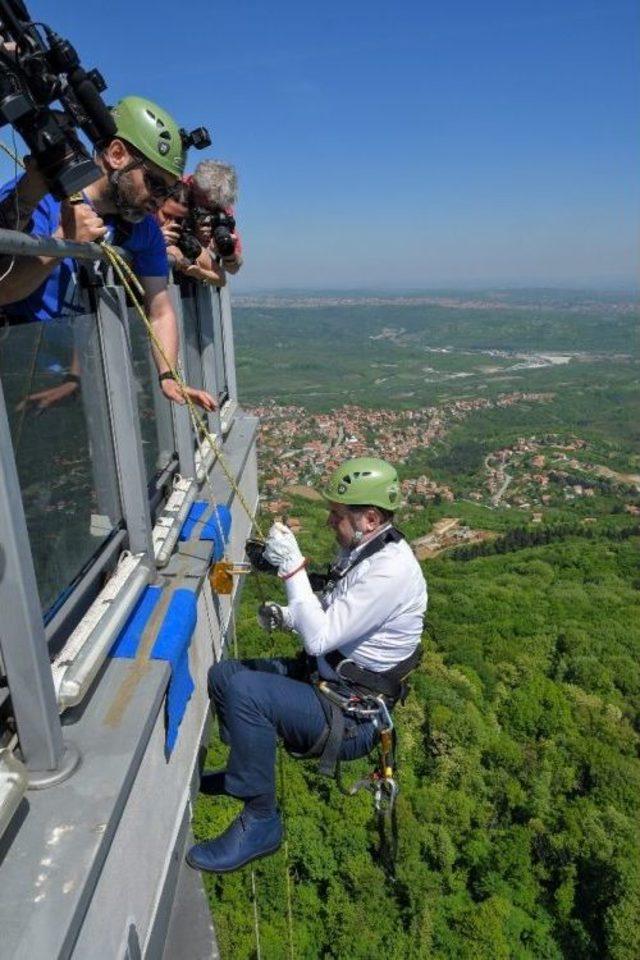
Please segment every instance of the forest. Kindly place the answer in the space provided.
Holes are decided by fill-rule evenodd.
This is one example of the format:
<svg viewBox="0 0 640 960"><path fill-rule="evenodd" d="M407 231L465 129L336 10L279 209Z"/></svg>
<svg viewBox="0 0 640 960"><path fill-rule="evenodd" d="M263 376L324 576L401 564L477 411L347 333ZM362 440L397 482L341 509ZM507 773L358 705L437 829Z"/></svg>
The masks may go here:
<svg viewBox="0 0 640 960"><path fill-rule="evenodd" d="M343 797L332 782L318 776L314 762L281 757L280 803L286 814L288 848L255 868L255 901L250 870L207 882L223 959L257 957L256 931L262 958L348 958L604 958L635 960L640 939L640 770L638 729L640 714L640 578L637 528L618 517L603 517L590 527L588 536L571 524L557 525L548 540L536 530L534 542L508 528L502 536L509 551L475 556L446 555L424 563L430 597L424 656L405 706L396 711L400 747L399 852L395 881L388 878L376 853L377 842L370 796ZM265 635L255 623L256 585L248 584L238 618L239 655L269 655L294 652L296 642L286 634ZM331 544L320 505L301 501L295 507L303 525L300 542L319 564L331 556ZM199 799L195 828L201 838L223 829L238 805L232 799ZM220 764L225 754L214 736L208 761ZM354 779L367 769L367 761L358 761L345 775ZM263 579L261 588L277 599L277 585Z"/></svg>

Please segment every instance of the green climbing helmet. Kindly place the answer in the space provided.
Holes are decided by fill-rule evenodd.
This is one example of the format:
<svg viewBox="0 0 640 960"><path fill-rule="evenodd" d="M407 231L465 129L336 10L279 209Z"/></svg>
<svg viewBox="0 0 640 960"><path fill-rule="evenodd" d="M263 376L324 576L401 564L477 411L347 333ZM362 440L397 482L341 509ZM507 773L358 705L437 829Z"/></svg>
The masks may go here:
<svg viewBox="0 0 640 960"><path fill-rule="evenodd" d="M367 457L362 457L345 461L331 476L322 494L326 500L347 505L369 505L392 511L396 510L400 504L400 487L396 469L390 464L382 459Z"/></svg>
<svg viewBox="0 0 640 960"><path fill-rule="evenodd" d="M116 136L125 140L160 168L178 177L182 176L185 167L186 153L179 127L168 113L152 101L136 96L128 96L119 101L112 110L116 125Z"/></svg>

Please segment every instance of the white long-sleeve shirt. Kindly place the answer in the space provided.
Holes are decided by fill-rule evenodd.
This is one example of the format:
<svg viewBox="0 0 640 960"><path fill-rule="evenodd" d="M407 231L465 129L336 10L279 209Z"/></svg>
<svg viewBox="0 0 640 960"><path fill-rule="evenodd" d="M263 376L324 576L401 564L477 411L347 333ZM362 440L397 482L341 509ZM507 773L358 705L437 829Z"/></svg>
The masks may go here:
<svg viewBox="0 0 640 960"><path fill-rule="evenodd" d="M412 654L420 642L427 602L427 586L419 564L406 541L388 542L381 550L361 562L338 582L332 592L321 601L313 592L304 568L285 582L288 604L285 615L288 622L300 635L307 653L318 658L319 673L326 678L336 677L323 655L337 648L344 655L363 667L378 672L389 669ZM351 562L366 544L357 548L348 556Z"/></svg>

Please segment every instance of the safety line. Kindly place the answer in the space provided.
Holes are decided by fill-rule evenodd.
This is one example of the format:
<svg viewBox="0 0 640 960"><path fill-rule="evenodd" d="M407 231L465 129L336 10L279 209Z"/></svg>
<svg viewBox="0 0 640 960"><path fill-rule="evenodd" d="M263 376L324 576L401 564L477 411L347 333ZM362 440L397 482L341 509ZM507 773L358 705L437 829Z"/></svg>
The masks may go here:
<svg viewBox="0 0 640 960"><path fill-rule="evenodd" d="M129 279L135 284L139 292L143 294L143 289L138 279L129 266L115 249L104 242L102 246L122 282L147 330L150 339L159 354L169 369L187 405L193 420L206 439L210 447L216 454L226 477L249 519L255 527L259 535L264 539L258 523L237 484L228 465L217 440L209 431L205 421L186 391L186 384L180 373L169 360L153 329L139 300L132 288ZM196 440L200 449L200 438L196 430Z"/></svg>
<svg viewBox="0 0 640 960"><path fill-rule="evenodd" d="M254 927L256 946L256 956L257 960L261 960L261 947L260 942L259 919L257 896L255 871L253 867L251 869L251 882L252 898L254 922Z"/></svg>
<svg viewBox="0 0 640 960"><path fill-rule="evenodd" d="M128 265L112 246L102 243L102 247L123 284L147 330L151 342L167 366L187 405L193 422L197 443L202 457L203 455L199 433L201 431L210 447L217 456L224 474L248 517L260 537L264 539L259 523L241 491L221 450L220 444L208 428L204 419L187 393L185 380L168 358L164 349L160 343L132 286L134 282L139 292L143 291L138 279Z"/></svg>
<svg viewBox="0 0 640 960"><path fill-rule="evenodd" d="M282 748L280 745L278 755L279 775L284 837L283 850L284 856L287 916L288 943L290 960L294 960L292 899L291 886L290 862L287 824L287 804L283 758Z"/></svg>
<svg viewBox="0 0 640 960"><path fill-rule="evenodd" d="M147 328L148 335L171 369L165 354L154 333L146 315L132 288L135 288L140 295L144 295L144 290L138 278L126 262L115 249L102 241L101 245L113 268L119 276L135 307ZM224 534L217 508L218 506L210 475L206 473L205 480L214 509L213 513L224 556L226 556L226 546ZM201 462L204 463L204 453L196 421L193 416L192 407L188 406L190 414L191 425L194 430L196 442L201 458ZM181 378L183 385L182 371L177 369L172 374ZM183 395L188 401L188 397L183 388Z"/></svg>

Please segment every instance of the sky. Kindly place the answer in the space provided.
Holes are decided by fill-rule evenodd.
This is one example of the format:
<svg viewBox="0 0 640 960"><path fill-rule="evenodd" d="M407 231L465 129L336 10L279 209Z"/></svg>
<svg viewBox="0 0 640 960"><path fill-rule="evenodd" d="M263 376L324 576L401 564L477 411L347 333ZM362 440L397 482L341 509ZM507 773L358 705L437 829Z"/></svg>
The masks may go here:
<svg viewBox="0 0 640 960"><path fill-rule="evenodd" d="M640 7L635 0L431 0L389 3L347 0L308 4L293 0L169 3L164 0L82 0L28 0L30 13L73 41L86 67L97 65L108 82L108 103L128 94L146 95L171 111L183 126L207 125L215 142L209 152L191 155L190 168L205 155L234 162L241 180L237 216L245 249L245 265L232 284L240 292L268 289L405 289L523 285L615 287L637 282L640 145L639 129Z"/></svg>

